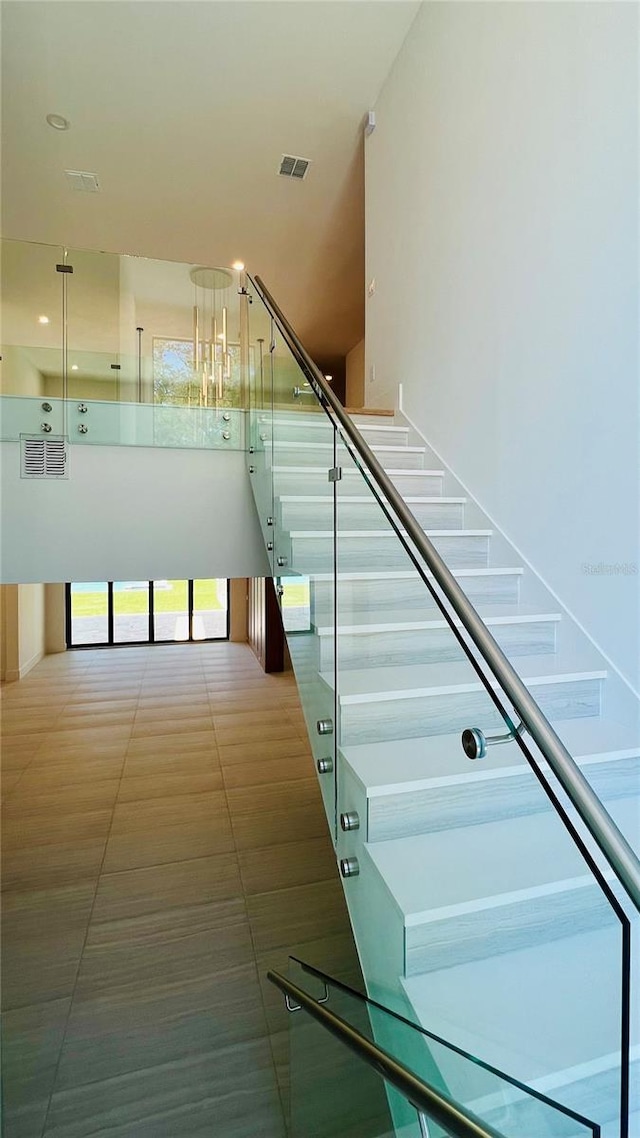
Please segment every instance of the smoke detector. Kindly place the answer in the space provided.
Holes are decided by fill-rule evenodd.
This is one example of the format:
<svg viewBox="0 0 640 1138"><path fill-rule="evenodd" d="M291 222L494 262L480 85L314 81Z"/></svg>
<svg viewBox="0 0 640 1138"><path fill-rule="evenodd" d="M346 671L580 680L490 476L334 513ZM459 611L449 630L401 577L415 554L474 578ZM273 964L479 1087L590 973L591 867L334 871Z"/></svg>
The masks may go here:
<svg viewBox="0 0 640 1138"><path fill-rule="evenodd" d="M300 180L304 179L312 161L298 156L282 155L278 173L283 176Z"/></svg>
<svg viewBox="0 0 640 1138"><path fill-rule="evenodd" d="M64 173L68 184L72 190L77 191L95 193L100 191L100 187L97 175L94 173L72 170L65 170Z"/></svg>

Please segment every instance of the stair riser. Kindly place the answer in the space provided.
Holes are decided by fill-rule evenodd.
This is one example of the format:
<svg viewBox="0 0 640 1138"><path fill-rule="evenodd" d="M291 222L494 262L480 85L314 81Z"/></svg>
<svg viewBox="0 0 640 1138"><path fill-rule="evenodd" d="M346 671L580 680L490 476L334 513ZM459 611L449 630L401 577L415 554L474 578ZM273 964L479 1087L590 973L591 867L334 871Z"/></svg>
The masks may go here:
<svg viewBox="0 0 640 1138"><path fill-rule="evenodd" d="M455 734L472 725L487 730L503 728L503 723L485 692L472 692L426 695L413 698L382 700L371 702L341 704L341 746L427 735ZM600 708L600 679L532 684L530 690L548 719L572 718L598 715Z"/></svg>
<svg viewBox="0 0 640 1138"><path fill-rule="evenodd" d="M612 921L611 908L596 885L541 896L533 896L509 903L405 928L405 976L412 976L494 956L548 941L600 928Z"/></svg>
<svg viewBox="0 0 640 1138"><path fill-rule="evenodd" d="M308 472L282 473L274 473L274 486L276 495L297 494L326 494L329 486L328 479L327 469L309 468ZM416 476L393 475L392 480L402 497L438 496L442 494L443 476L420 473ZM337 485L339 494L347 495L368 492L364 479L359 476L350 476L345 474Z"/></svg>
<svg viewBox="0 0 640 1138"><path fill-rule="evenodd" d="M418 664L458 661L467 658L449 628L424 630L380 632L354 635L347 633L339 634L339 668L351 668L379 667L391 665ZM542 622L531 622L509 625L492 625L489 630L509 657L553 653L556 645L556 622ZM333 636L325 635L320 638L320 670L324 671L330 664L334 652Z"/></svg>
<svg viewBox="0 0 640 1138"><path fill-rule="evenodd" d="M332 465L333 453L332 447L328 445L323 447L276 444L273 448L269 446L265 453L266 460L268 465L284 466L326 466L327 470ZM398 450L390 451L379 450L376 457L385 469L422 469L424 464L424 452L420 450L415 451L400 447Z"/></svg>
<svg viewBox="0 0 640 1138"><path fill-rule="evenodd" d="M388 533L375 538L354 536L339 536L338 568L343 572L353 572L405 570L411 568L409 557L400 544L395 534ZM303 575L332 572L333 568L333 542L329 535L321 537L292 537L290 568ZM451 568L462 568L485 567L488 561L489 538L484 536L453 536L432 539L436 549Z"/></svg>
<svg viewBox="0 0 640 1138"><path fill-rule="evenodd" d="M501 778L479 779L447 786L432 786L400 793L377 796L368 800L367 839L370 843L458 828L537 813L550 812L552 808L528 766L521 774ZM640 776L640 758L590 765L584 768L590 784L601 799L608 801L631 796L636 793ZM505 749L505 761L512 759L514 753Z"/></svg>
<svg viewBox="0 0 640 1138"><path fill-rule="evenodd" d="M307 421L303 424L297 423L282 423L274 422L272 435L269 425L265 425L260 433L266 436L265 443L272 437L276 443L289 442L297 444L303 441L307 443L328 441L332 436L332 428L327 418L323 415L322 420L317 423ZM362 425L358 428L369 446L407 446L408 432L398 427L381 428L376 426L366 427Z"/></svg>
<svg viewBox="0 0 640 1138"><path fill-rule="evenodd" d="M438 610L421 578L420 579L338 580L338 613L347 622L351 613L370 612L373 619L392 618L394 612L414 611L416 619L437 615ZM473 605L518 604L521 574L488 575L460 578L460 585ZM333 581L311 580L311 613L313 621L317 626L327 622L325 617L333 612Z"/></svg>
<svg viewBox="0 0 640 1138"><path fill-rule="evenodd" d="M305 529L329 529L333 524L334 513L333 500L322 502L280 502L278 507L281 527L286 530ZM337 509L338 528L371 530L388 524L378 503L372 498L370 502L356 503L338 500ZM410 505L410 509L422 527L426 529L449 529L462 528L464 521L464 504L436 503Z"/></svg>

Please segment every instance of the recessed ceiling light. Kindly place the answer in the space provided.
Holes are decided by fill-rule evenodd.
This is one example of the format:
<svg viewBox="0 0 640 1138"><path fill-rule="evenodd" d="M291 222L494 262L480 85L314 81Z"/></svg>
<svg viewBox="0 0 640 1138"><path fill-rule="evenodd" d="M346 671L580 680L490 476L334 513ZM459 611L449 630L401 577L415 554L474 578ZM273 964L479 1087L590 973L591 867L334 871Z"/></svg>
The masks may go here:
<svg viewBox="0 0 640 1138"><path fill-rule="evenodd" d="M71 364L71 370L76 371L78 370L78 366L77 364L73 364L72 366Z"/></svg>
<svg viewBox="0 0 640 1138"><path fill-rule="evenodd" d="M245 263L239 260L235 260L232 265L232 268L237 271L243 271L245 267Z"/></svg>
<svg viewBox="0 0 640 1138"><path fill-rule="evenodd" d="M52 113L46 116L46 122L53 128L60 131L65 131L69 129L71 123L63 116L58 114Z"/></svg>
<svg viewBox="0 0 640 1138"><path fill-rule="evenodd" d="M45 315L40 315L38 318L38 322L43 325L49 324L49 317Z"/></svg>
<svg viewBox="0 0 640 1138"><path fill-rule="evenodd" d="M332 382L333 376L331 375L325 375L325 377L324 377L327 382Z"/></svg>

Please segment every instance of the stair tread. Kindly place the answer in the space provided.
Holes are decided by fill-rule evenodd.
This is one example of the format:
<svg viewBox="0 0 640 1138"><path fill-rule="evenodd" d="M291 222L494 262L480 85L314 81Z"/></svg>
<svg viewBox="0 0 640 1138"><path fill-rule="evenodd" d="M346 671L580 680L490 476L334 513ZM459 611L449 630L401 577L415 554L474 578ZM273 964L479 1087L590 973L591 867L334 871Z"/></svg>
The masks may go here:
<svg viewBox="0 0 640 1138"><path fill-rule="evenodd" d="M609 967L606 962L618 959L620 948L619 927L609 926L432 972L401 979L419 1024L530 1084L535 1080L554 1079L557 1086L569 1081L578 1064L586 1065L582 1076L587 1079L590 1068L602 1068L608 1061L615 1069L619 1050L619 1019L614 1010L620 1003L618 969ZM633 1025L632 1039L638 1040L638 1024ZM542 1091L549 1083L534 1082ZM484 1030L474 1030L474 1024L484 1024ZM572 1016L565 1015L565 1008L572 1008Z"/></svg>
<svg viewBox="0 0 640 1138"><path fill-rule="evenodd" d="M476 690L483 686L468 661L431 664L418 664L343 670L340 674L340 702L344 704L376 701L386 698L410 698L424 693L439 694L460 690ZM554 653L537 655L533 657L513 657L511 663L525 683L595 679L605 679L607 674L606 668L586 669L574 654ZM333 677L321 672L321 677L329 687L333 687ZM491 686L498 687L497 680Z"/></svg>
<svg viewBox="0 0 640 1138"><path fill-rule="evenodd" d="M327 466L314 466L310 465L304 466L276 465L271 467L273 474L315 474L327 479ZM444 469L417 469L413 468L405 469L395 468L391 471L387 472L392 480L397 477L444 477ZM362 479L363 477L360 471L356 469L342 469L343 479L348 477Z"/></svg>
<svg viewBox="0 0 640 1138"><path fill-rule="evenodd" d="M394 631L413 630L450 627L444 617L437 616L421 619L415 606L412 610L394 612L386 617L381 612L378 620L372 619L375 614L368 610L345 612L344 621L338 620L339 631L343 634L371 634L382 631ZM556 612L545 613L532 606L514 605L509 604L486 606L478 604L475 609L487 624L494 625L517 623L536 623L546 621L559 622L562 618L560 613ZM316 626L316 633L321 636L334 634L333 623ZM425 592L425 601L429 601L429 596ZM460 627L460 621L455 622ZM344 605L345 610L349 607Z"/></svg>
<svg viewBox="0 0 640 1138"><path fill-rule="evenodd" d="M305 419L301 423L297 416L283 417L274 417L275 426L286 426L293 425L300 426L304 429L309 427L328 428L330 425L326 417L321 418L316 415L317 423L313 418ZM382 431L392 433L400 433L408 436L409 432L409 427L401 425L389 424L388 422L378 423L367 421L366 423L356 424L361 431Z"/></svg>
<svg viewBox="0 0 640 1138"><path fill-rule="evenodd" d="M336 533L338 537L374 538L378 540L393 538L397 542L397 533L390 527L384 530L338 529ZM490 529L433 529L424 530L427 537L471 537L475 536L490 537L494 531ZM333 541L334 529L326 530L315 528L311 530L289 530L290 537L315 537ZM406 531L400 530L401 534L405 535Z"/></svg>
<svg viewBox="0 0 640 1138"><path fill-rule="evenodd" d="M467 497L449 497L433 496L404 496L405 504L465 505L467 501ZM333 503L333 494L327 493L323 495L293 494L276 495L279 502ZM377 501L372 494L348 495L342 494L339 500L339 505L346 503L370 503L378 505Z"/></svg>
<svg viewBox="0 0 640 1138"><path fill-rule="evenodd" d="M413 927L489 908L496 908L520 899L533 902L537 897L587 887L595 889L594 898L584 904L601 905L601 894L589 869L552 807L548 805L546 811L430 833L407 836L366 845L368 854L384 880L403 916L406 927ZM611 813L624 832L640 828L635 797L629 797L612 803ZM532 795L545 793L532 780Z"/></svg>
<svg viewBox="0 0 640 1138"><path fill-rule="evenodd" d="M481 763L471 763L462 750L460 734L456 734L352 745L341 749L344 757L370 798L440 785L513 777L529 767L518 746L490 748ZM640 735L637 728L602 718L587 717L554 721L554 728L576 761L586 765L599 761L611 761L640 756Z"/></svg>
<svg viewBox="0 0 640 1138"><path fill-rule="evenodd" d="M341 581L354 581L399 580L418 579L421 575L415 570L392 570L358 571L338 571L337 579ZM520 566L513 567L480 567L458 568L451 571L454 578L511 575L524 575L524 569ZM315 581L333 580L335 574L323 572L317 573L309 573L309 579ZM432 574L426 573L427 579L432 580L434 579Z"/></svg>
<svg viewBox="0 0 640 1138"><path fill-rule="evenodd" d="M328 451L333 450L333 440L325 442L310 442L306 440L287 440L275 439L271 444L273 449L289 450L293 449L314 450ZM417 453L424 454L427 449L423 446L415 446L384 444L375 444L370 448L374 453L390 451L396 453L400 452L405 453Z"/></svg>

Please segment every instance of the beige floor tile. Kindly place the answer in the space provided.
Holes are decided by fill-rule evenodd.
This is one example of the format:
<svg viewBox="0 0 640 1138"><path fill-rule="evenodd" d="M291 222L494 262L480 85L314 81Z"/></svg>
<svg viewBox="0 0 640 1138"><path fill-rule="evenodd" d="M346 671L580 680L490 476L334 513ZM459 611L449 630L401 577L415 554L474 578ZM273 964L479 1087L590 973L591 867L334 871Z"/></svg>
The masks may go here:
<svg viewBox="0 0 640 1138"><path fill-rule="evenodd" d="M239 850L256 849L288 841L300 841L316 837L328 837L326 818L319 800L320 792L316 781L300 779L295 781L275 783L265 786L254 786L226 790L236 843Z"/></svg>
<svg viewBox="0 0 640 1138"><path fill-rule="evenodd" d="M107 873L224 853L234 850L234 841L230 823L227 816L219 816L213 826L210 820L202 820L198 824L166 825L160 830L147 830L143 833L127 832L111 836L106 851L103 872Z"/></svg>
<svg viewBox="0 0 640 1138"><path fill-rule="evenodd" d="M175 734L204 733L213 731L211 718L209 714L180 718L179 716L167 714L163 719L156 718L145 721L134 720L132 735L132 740Z"/></svg>
<svg viewBox="0 0 640 1138"><path fill-rule="evenodd" d="M338 879L330 881L324 881L247 897L247 904L252 934L258 955L272 948L283 947L317 937L320 931L326 936L345 931L346 907Z"/></svg>
<svg viewBox="0 0 640 1138"><path fill-rule="evenodd" d="M81 812L63 813L59 810L45 813L32 811L24 807L17 811L12 810L4 820L2 838L3 849L7 857L12 851L29 850L33 852L40 847L52 845L81 843L93 839L106 838L111 822L113 809L91 810L87 809Z"/></svg>
<svg viewBox="0 0 640 1138"><path fill-rule="evenodd" d="M3 1013L2 1021L3 1105L3 1135L7 1138L40 1138L54 1081L58 1058L71 1001L67 999L59 999Z"/></svg>
<svg viewBox="0 0 640 1138"><path fill-rule="evenodd" d="M125 762L124 747L97 749L92 756L89 752L84 759L78 755L64 757L63 752L39 756L37 762L31 763L21 778L20 791L26 794L32 791L35 795L74 786L84 787L106 781L119 780Z"/></svg>
<svg viewBox="0 0 640 1138"><path fill-rule="evenodd" d="M104 810L113 808L118 792L119 778L88 782L84 781L74 785L52 786L38 790L32 781L17 788L3 810L3 818L8 819L16 819L55 814L70 815L95 810Z"/></svg>
<svg viewBox="0 0 640 1138"><path fill-rule="evenodd" d="M41 888L53 888L95 879L99 872L106 846L106 833L103 837L81 841L42 844L31 848L9 849L4 851L2 868L3 884L6 890Z"/></svg>
<svg viewBox="0 0 640 1138"><path fill-rule="evenodd" d="M3 899L2 956L2 999L4 1008L15 1008L72 994L89 921L97 879L88 882L59 888L8 891Z"/></svg>
<svg viewBox="0 0 640 1138"><path fill-rule="evenodd" d="M140 917L157 911L166 913L175 909L242 897L242 887L236 855L232 852L213 856L111 874L105 873L100 878L92 918L93 922Z"/></svg>
<svg viewBox="0 0 640 1138"><path fill-rule="evenodd" d="M238 723L234 726L216 726L216 740L220 747L238 743L250 743L259 744L266 739L270 742L282 740L299 738L297 731L293 725L280 717L279 720L263 725Z"/></svg>
<svg viewBox="0 0 640 1138"><path fill-rule="evenodd" d="M211 792L191 793L131 802L118 801L113 815L112 832L113 837L126 833L142 834L145 829L157 831L165 825L195 825L201 822L208 822L214 830L219 822L228 821L228 814L226 796L222 791Z"/></svg>
<svg viewBox="0 0 640 1138"><path fill-rule="evenodd" d="M174 1055L157 1065L146 1064L137 1072L55 1092L46 1131L47 1138L82 1138L89 1133L124 1138L179 1138L211 1138L214 1134L226 1138L284 1138L285 1130L277 1096L270 1049L266 1039L215 1047L215 1032L204 1030L201 1022L194 1017L178 1025L183 1037L189 1029L204 1049L195 1053L184 1052L182 1041L177 1039Z"/></svg>
<svg viewBox="0 0 640 1138"><path fill-rule="evenodd" d="M196 749L177 751L170 749L150 750L146 748L142 754L130 750L127 756L123 774L125 778L152 777L160 778L171 776L187 777L207 774L219 771L219 762L217 750L209 746L201 746Z"/></svg>
<svg viewBox="0 0 640 1138"><path fill-rule="evenodd" d="M186 772L165 774L156 772L139 776L128 776L125 769L125 774L121 782L118 797L118 803L141 801L153 798L180 798L185 795L209 793L224 790L224 784L220 770L208 770L204 773L195 774Z"/></svg>
<svg viewBox="0 0 640 1138"><path fill-rule="evenodd" d="M227 789L234 788L255 786L299 779L311 779L314 774L313 760L309 752L296 755L287 755L274 758L257 757L253 747L251 759L223 764L224 784Z"/></svg>
<svg viewBox="0 0 640 1138"><path fill-rule="evenodd" d="M308 838L303 841L269 846L261 849L239 851L238 858L245 893L249 896L269 891L277 881L279 888L284 888L337 878L336 858L330 842L323 836L316 838Z"/></svg>

